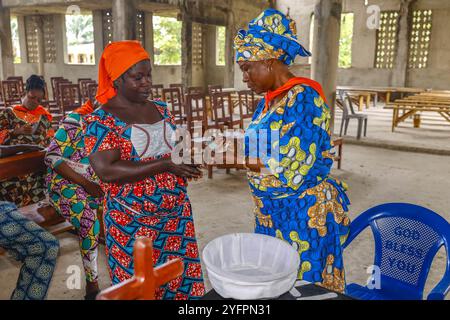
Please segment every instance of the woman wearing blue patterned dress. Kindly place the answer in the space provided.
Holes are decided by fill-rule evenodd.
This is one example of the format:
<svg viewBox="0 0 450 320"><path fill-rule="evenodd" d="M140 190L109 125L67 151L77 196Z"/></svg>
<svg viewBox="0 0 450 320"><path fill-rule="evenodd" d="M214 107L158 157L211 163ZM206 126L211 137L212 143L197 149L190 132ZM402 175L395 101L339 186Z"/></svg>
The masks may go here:
<svg viewBox="0 0 450 320"><path fill-rule="evenodd" d="M250 22L248 30L240 30L235 38L236 59L243 73L243 80L251 90L259 94L267 93L257 107L245 136L245 152L249 183L256 207L255 212L255 232L274 236L289 242L298 251L300 258L299 279L319 284L332 290L340 292L345 291L345 277L341 246L348 234L350 221L347 214L349 201L345 193L346 186L329 175L333 163L332 144L330 138L330 110L326 103L320 84L310 79L295 77L289 70L289 66L297 55L306 56L311 55L297 40L294 22L277 10L269 9Z"/></svg>

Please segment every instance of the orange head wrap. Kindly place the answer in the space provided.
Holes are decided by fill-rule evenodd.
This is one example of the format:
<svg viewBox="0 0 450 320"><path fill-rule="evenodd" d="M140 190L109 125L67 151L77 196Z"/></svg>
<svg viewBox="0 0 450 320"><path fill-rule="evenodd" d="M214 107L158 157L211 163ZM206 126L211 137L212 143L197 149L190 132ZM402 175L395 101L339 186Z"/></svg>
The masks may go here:
<svg viewBox="0 0 450 320"><path fill-rule="evenodd" d="M114 42L107 45L103 52L99 65L98 78L98 87L96 100L103 104L104 104L110 99L116 96L117 92L113 85L113 81L117 79L135 64L143 60L151 59L148 54L138 41L128 40L126 41Z"/></svg>
<svg viewBox="0 0 450 320"><path fill-rule="evenodd" d="M74 110L74 113L77 113L83 116L92 113L94 110L94 108L92 104L91 100L88 99L85 104L84 103L81 107Z"/></svg>
<svg viewBox="0 0 450 320"><path fill-rule="evenodd" d="M22 113L26 115L30 115L34 117L38 120L40 116L45 116L48 120L50 123L53 119L53 117L49 111L40 105L36 108L32 110L27 109L25 106L21 105L17 105L13 107L13 111ZM33 122L35 121L30 121Z"/></svg>

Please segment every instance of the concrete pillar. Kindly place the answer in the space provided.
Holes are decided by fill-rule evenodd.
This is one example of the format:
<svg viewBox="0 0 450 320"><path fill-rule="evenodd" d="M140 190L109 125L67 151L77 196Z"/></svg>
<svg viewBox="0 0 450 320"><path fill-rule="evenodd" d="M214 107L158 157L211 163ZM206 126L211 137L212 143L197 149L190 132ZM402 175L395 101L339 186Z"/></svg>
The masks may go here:
<svg viewBox="0 0 450 320"><path fill-rule="evenodd" d="M14 64L13 49L11 29L10 20L10 8L3 8L1 0L0 1L0 53L1 69L2 73L0 75L4 80L9 76L14 76Z"/></svg>
<svg viewBox="0 0 450 320"><path fill-rule="evenodd" d="M151 59L152 67L154 64L154 48L153 27L153 13L149 12L145 12L144 21L145 32L144 35L144 42L145 48L149 54Z"/></svg>
<svg viewBox="0 0 450 320"><path fill-rule="evenodd" d="M27 58L27 44L26 37L25 24L25 20L23 15L19 15L21 16L17 16L18 25L19 39L21 58L21 63L26 64L24 63L28 63Z"/></svg>
<svg viewBox="0 0 450 320"><path fill-rule="evenodd" d="M184 86L187 87L192 85L192 63L193 59L192 48L192 20L189 14L183 13L182 16L182 36L181 34L182 42L182 62L181 75L182 73L181 79Z"/></svg>
<svg viewBox="0 0 450 320"><path fill-rule="evenodd" d="M224 87L233 87L234 85L235 53L233 45L234 38L237 32L235 20L233 11L229 11L227 15L226 37L225 42L225 68Z"/></svg>
<svg viewBox="0 0 450 320"><path fill-rule="evenodd" d="M136 11L134 1L130 0L113 0L112 3L113 29L113 41L132 40L136 40L136 29L135 31Z"/></svg>
<svg viewBox="0 0 450 320"><path fill-rule="evenodd" d="M55 14L54 17L55 30L56 48L56 63L58 68L64 68L68 58L68 47L67 43L66 30L65 15L61 14Z"/></svg>
<svg viewBox="0 0 450 320"><path fill-rule="evenodd" d="M37 23L37 36L38 56L38 74L45 77L45 69L44 65L45 61L45 44L43 28L43 16L38 16Z"/></svg>
<svg viewBox="0 0 450 320"><path fill-rule="evenodd" d="M404 87L406 86L408 67L409 43L409 33L411 24L410 23L412 7L416 0L401 0L399 14L398 42L397 50L394 69L391 85L397 87Z"/></svg>
<svg viewBox="0 0 450 320"><path fill-rule="evenodd" d="M332 113L331 128L334 126L334 119L335 99L338 63L339 51L340 23L342 8L342 0L320 0L315 7L314 24L314 54L312 58L312 78L317 81L322 85L327 101Z"/></svg>
<svg viewBox="0 0 450 320"><path fill-rule="evenodd" d="M103 50L103 28L102 11L100 10L97 10L93 11L93 22L94 36L95 58L95 63L98 64L100 60Z"/></svg>

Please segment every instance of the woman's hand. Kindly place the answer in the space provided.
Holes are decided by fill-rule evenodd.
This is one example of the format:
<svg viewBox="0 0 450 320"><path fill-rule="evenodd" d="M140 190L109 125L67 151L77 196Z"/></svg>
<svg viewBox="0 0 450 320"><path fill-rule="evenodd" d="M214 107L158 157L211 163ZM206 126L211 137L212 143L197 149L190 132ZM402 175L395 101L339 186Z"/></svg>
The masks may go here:
<svg viewBox="0 0 450 320"><path fill-rule="evenodd" d="M200 169L200 165L186 164L176 164L170 159L169 158L166 164L167 166L167 171L168 171L176 175L189 179L193 179L195 180L202 177L203 173Z"/></svg>
<svg viewBox="0 0 450 320"><path fill-rule="evenodd" d="M33 127L27 124L22 126L16 127L12 133L14 136L25 135L32 135L33 131Z"/></svg>
<svg viewBox="0 0 450 320"><path fill-rule="evenodd" d="M95 198L100 198L104 196L103 190L101 188L99 184L89 181L82 187L86 190L86 192Z"/></svg>

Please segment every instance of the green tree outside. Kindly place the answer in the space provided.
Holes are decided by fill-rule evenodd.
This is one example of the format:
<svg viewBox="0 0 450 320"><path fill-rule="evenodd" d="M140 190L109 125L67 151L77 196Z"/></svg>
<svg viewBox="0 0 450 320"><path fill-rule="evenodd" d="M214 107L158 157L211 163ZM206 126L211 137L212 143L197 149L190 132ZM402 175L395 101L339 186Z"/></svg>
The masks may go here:
<svg viewBox="0 0 450 320"><path fill-rule="evenodd" d="M352 39L353 35L354 15L353 13L346 13L341 15L341 26L339 46L340 46L339 51L339 68L350 68L352 64Z"/></svg>
<svg viewBox="0 0 450 320"><path fill-rule="evenodd" d="M12 35L13 51L14 63L16 64L21 63L21 59L20 44L19 40L18 23L17 17L12 17L11 20L11 31Z"/></svg>
<svg viewBox="0 0 450 320"><path fill-rule="evenodd" d="M153 21L154 45L155 65L181 65L181 22L174 18L157 16L153 16Z"/></svg>
<svg viewBox="0 0 450 320"><path fill-rule="evenodd" d="M224 66L225 64L225 50L226 28L222 26L217 26L216 29L216 65L219 65Z"/></svg>
<svg viewBox="0 0 450 320"><path fill-rule="evenodd" d="M94 42L93 18L92 15L66 15L66 30L68 42L69 45L89 44Z"/></svg>

